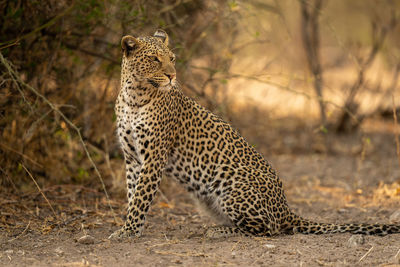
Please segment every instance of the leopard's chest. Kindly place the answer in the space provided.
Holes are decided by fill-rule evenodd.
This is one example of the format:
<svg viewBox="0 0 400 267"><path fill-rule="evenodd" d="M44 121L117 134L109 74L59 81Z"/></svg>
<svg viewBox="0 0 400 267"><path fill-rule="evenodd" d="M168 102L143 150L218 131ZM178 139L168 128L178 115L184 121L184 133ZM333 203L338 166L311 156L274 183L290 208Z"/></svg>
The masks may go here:
<svg viewBox="0 0 400 267"><path fill-rule="evenodd" d="M146 117L138 110L132 110L128 108L121 108L120 112L117 115L117 133L121 147L127 160L134 160L141 165L142 159L139 150L140 145L144 142L144 138L145 136L143 132L145 123L146 125Z"/></svg>

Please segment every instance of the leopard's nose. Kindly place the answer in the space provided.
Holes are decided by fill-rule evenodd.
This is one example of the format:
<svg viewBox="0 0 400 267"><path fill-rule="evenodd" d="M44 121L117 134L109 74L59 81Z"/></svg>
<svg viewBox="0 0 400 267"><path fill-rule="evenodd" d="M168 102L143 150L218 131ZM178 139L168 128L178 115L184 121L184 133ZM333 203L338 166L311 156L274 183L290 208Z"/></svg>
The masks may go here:
<svg viewBox="0 0 400 267"><path fill-rule="evenodd" d="M171 81L175 78L176 74L164 74L170 79L168 80L172 80Z"/></svg>

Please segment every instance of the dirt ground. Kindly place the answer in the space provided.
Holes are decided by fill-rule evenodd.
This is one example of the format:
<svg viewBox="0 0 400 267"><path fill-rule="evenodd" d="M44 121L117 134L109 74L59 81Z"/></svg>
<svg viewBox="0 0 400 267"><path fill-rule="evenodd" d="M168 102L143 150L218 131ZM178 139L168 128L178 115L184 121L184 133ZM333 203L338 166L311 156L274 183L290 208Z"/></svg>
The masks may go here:
<svg viewBox="0 0 400 267"><path fill-rule="evenodd" d="M270 238L236 237L216 239L207 239L202 235L206 228L214 224L210 218L198 212L190 196L178 185L171 181L165 181L149 215L142 238L119 242L109 241L107 237L122 224L125 200L112 193L111 203L118 219L114 220L103 194L93 189L75 185L54 186L42 190L55 211L55 216L39 192L19 196L3 194L0 207L0 266L7 266L356 266L400 266L400 234L384 236L360 236L348 234L310 235L283 235ZM278 170L284 185L289 203L296 212L306 218L327 222L400 222L400 170L393 146L393 137L371 133L369 137L372 145L366 149L350 139L335 139L337 146L334 154L312 153L278 153L268 157L271 164ZM81 239L85 234L91 237Z"/></svg>

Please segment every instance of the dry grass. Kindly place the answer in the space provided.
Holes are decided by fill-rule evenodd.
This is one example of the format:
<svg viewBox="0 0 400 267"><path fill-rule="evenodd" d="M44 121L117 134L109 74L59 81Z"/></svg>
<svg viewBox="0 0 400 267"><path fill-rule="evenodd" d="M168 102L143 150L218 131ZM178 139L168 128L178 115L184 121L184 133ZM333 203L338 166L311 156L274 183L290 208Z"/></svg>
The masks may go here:
<svg viewBox="0 0 400 267"><path fill-rule="evenodd" d="M80 229L83 223L89 229L101 224L108 223L115 225L122 225L122 221L119 217L115 222L114 216L108 207L108 201L104 195L93 189L75 185L63 185L44 188L38 193L34 191L27 192L25 195L19 196L18 195L2 193L0 201L2 207L1 211L0 228L4 229L7 234L12 237L9 242L22 235L26 232L29 227L30 232L46 234L52 231L60 231L60 229ZM110 204L121 214L124 206L121 201L113 200ZM45 199L44 194L47 196Z"/></svg>

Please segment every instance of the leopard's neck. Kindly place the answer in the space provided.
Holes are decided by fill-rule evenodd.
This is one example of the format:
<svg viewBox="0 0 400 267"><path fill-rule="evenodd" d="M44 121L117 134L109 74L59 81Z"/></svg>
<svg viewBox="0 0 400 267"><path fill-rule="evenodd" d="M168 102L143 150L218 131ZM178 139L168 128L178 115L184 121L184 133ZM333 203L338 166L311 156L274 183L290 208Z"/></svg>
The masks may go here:
<svg viewBox="0 0 400 267"><path fill-rule="evenodd" d="M141 81L141 82L131 79L121 80L121 89L118 96L118 102L131 108L140 108L148 104L153 100L159 96L159 90L147 81Z"/></svg>

